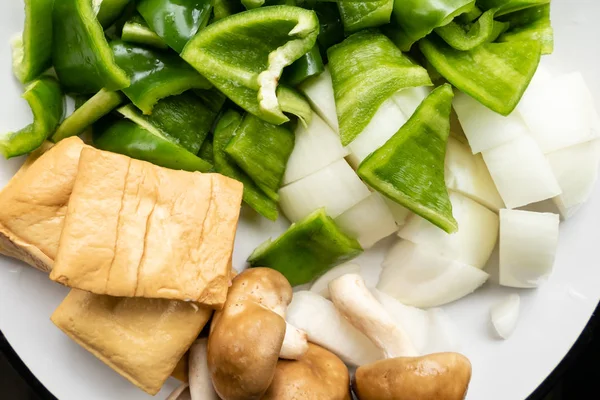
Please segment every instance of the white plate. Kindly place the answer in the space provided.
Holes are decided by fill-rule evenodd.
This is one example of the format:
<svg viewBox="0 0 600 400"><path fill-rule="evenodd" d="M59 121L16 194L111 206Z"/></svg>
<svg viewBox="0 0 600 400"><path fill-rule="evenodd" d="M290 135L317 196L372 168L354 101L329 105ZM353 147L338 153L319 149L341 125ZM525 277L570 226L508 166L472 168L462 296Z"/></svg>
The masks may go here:
<svg viewBox="0 0 600 400"><path fill-rule="evenodd" d="M489 266L494 278L479 292L445 308L459 325L463 339L463 351L473 362L473 377L468 399L505 400L525 399L546 378L567 353L587 323L600 297L600 264L597 258L597 242L600 235L600 190L596 190L594 197L574 218L563 225L555 272L548 283L534 291L517 291L523 296L520 322L514 335L506 342L494 339L488 320L490 306L507 293L515 291L497 287L497 266ZM0 258L0 328L17 353L36 376L57 398L64 400L85 398L91 400L122 399L132 400L153 398L134 387L93 356L71 341L50 323L49 316L67 293L66 289L48 280L46 275L7 258ZM600 47L597 42L600 32L596 17L600 12L600 3L596 0L553 0L553 20L556 31L556 53L545 60L558 72L581 70L600 105ZM0 131L18 129L30 122L30 111L20 96L22 89L12 77L9 38L23 27L22 0L2 1L0 20L0 69ZM285 228L285 222L271 223L246 211L238 235L234 262L238 269L253 248L266 238ZM6 183L22 160L2 161L0 165L0 185ZM364 268L379 264L383 246L378 246L360 262ZM157 398L164 398L176 383L171 379Z"/></svg>

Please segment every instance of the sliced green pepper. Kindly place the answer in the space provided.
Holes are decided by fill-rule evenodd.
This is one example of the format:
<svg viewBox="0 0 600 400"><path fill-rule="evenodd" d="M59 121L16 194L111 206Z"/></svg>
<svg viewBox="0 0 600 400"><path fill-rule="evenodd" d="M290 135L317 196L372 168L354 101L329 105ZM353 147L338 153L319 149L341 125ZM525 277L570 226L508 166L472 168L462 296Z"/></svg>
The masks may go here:
<svg viewBox="0 0 600 400"><path fill-rule="evenodd" d="M463 92L468 94L492 110L505 116L510 114L518 104L538 67L541 56L541 44L537 41L515 41L504 43L487 43L468 51L459 51L452 48L434 34L420 42L420 49L426 58L445 79Z"/></svg>
<svg viewBox="0 0 600 400"><path fill-rule="evenodd" d="M315 45L311 50L288 67L283 70L282 80L287 82L291 85L298 85L309 77L318 75L324 71L324 67L323 62L318 45Z"/></svg>
<svg viewBox="0 0 600 400"><path fill-rule="evenodd" d="M288 160L294 148L295 137L293 133L284 127L270 124L251 114L247 114L224 150L236 163L257 185L268 197L275 201L279 200L278 192L284 175Z"/></svg>
<svg viewBox="0 0 600 400"><path fill-rule="evenodd" d="M160 49L166 49L169 47L160 36L159 36L151 29L140 15L134 15L124 24L121 35L121 39L126 42L146 45Z"/></svg>
<svg viewBox="0 0 600 400"><path fill-rule="evenodd" d="M550 3L536 7L532 7L503 16L501 19L510 25L510 29L500 36L498 40L502 42L526 40L536 40L540 42L542 46L542 54L551 54L554 49L554 35L550 17Z"/></svg>
<svg viewBox="0 0 600 400"><path fill-rule="evenodd" d="M33 81L27 87L22 97L28 102L33 114L33 123L18 131L5 134L0 140L0 151L7 159L29 153L39 147L56 129L64 115L64 96L59 84L54 78L48 77L43 77Z"/></svg>
<svg viewBox="0 0 600 400"><path fill-rule="evenodd" d="M335 3L321 2L317 2L313 8L317 15L319 20L320 26L319 34L317 40L321 48L323 49L326 57L326 52L330 47L343 41L345 37L343 24L341 18L337 5Z"/></svg>
<svg viewBox="0 0 600 400"><path fill-rule="evenodd" d="M484 43L495 41L501 33L508 28L508 24L494 20L496 9L491 9L482 14L481 17L468 28L454 21L442 27L436 29L435 32L448 44L457 50L466 51L470 50Z"/></svg>
<svg viewBox="0 0 600 400"><path fill-rule="evenodd" d="M381 105L386 100L394 93L404 88L431 85L431 81L425 69L415 64L407 57L385 36L377 31L366 30L352 35L341 43L330 48L328 52L329 66L331 72L337 112L340 125L340 134L342 143L345 147L350 143L362 132Z"/></svg>
<svg viewBox="0 0 600 400"><path fill-rule="evenodd" d="M458 225L452 214L452 207L446 187L444 176L444 166L447 140L450 132L450 116L454 91L448 83L435 89L421 104L406 124L389 140L380 148L366 158L359 166L358 174L367 184L386 196L436 225L448 233L455 233L458 229Z"/></svg>
<svg viewBox="0 0 600 400"><path fill-rule="evenodd" d="M127 74L131 80L131 85L123 90L126 96L145 114L150 114L154 106L160 99L170 96L180 94L190 89L207 89L211 87L210 83L182 60L175 54L171 52L163 52L120 41L113 41L110 45L117 63Z"/></svg>
<svg viewBox="0 0 600 400"><path fill-rule="evenodd" d="M214 134L213 149L215 169L217 172L243 183L244 187L243 194L243 201L260 214L269 219L275 221L278 217L278 212L277 203L266 196L256 185L249 176L244 173L230 158L225 152L225 148L234 135L236 130L242 122L242 116L238 113L232 110L227 110L218 121Z"/></svg>
<svg viewBox="0 0 600 400"><path fill-rule="evenodd" d="M213 139L212 137L208 137L204 142L198 154L199 157L209 162L214 165L214 154Z"/></svg>
<svg viewBox="0 0 600 400"><path fill-rule="evenodd" d="M250 256L248 261L252 267L269 267L282 273L293 286L304 284L313 280L335 266L352 259L361 254L363 250L358 241L344 234L330 217L328 217L323 209L319 209L300 221L294 224L281 236L274 240L270 240L260 245Z"/></svg>
<svg viewBox="0 0 600 400"><path fill-rule="evenodd" d="M53 62L56 73L63 87L70 91L78 93L96 93L104 88L109 91L121 89L127 87L130 83L125 72L115 62L114 57L104 35L103 29L96 17L90 0L59 0L54 3L53 20L53 31L52 50Z"/></svg>
<svg viewBox="0 0 600 400"><path fill-rule="evenodd" d="M312 119L313 111L305 97L297 91L281 84L277 89L277 98L283 112L296 115L304 126L308 126Z"/></svg>
<svg viewBox="0 0 600 400"><path fill-rule="evenodd" d="M457 20L465 24L471 23L480 18L483 13L481 9L479 7L475 6L473 8L462 14L456 17L455 20Z"/></svg>
<svg viewBox="0 0 600 400"><path fill-rule="evenodd" d="M179 53L181 52L189 40L201 29L207 25L212 9L211 0L139 0L137 6L138 11L146 21L153 31L157 33L172 49Z"/></svg>
<svg viewBox="0 0 600 400"><path fill-rule="evenodd" d="M213 87L214 88L208 89L200 89L194 90L194 93L201 99L203 103L213 111L217 113L222 109L224 105L227 100L227 97L217 89Z"/></svg>
<svg viewBox="0 0 600 400"><path fill-rule="evenodd" d="M214 10L213 12L214 16L214 20L218 20L243 11L243 6L239 0L214 0Z"/></svg>
<svg viewBox="0 0 600 400"><path fill-rule="evenodd" d="M338 1L338 8L345 31L349 33L356 32L362 29L382 26L389 23L394 5L394 0L370 0L368 1Z"/></svg>
<svg viewBox="0 0 600 400"><path fill-rule="evenodd" d="M52 137L52 142L58 142L66 138L79 135L94 123L117 107L123 102L124 98L119 92L109 91L102 89L98 93L81 105L67 118L60 125Z"/></svg>
<svg viewBox="0 0 600 400"><path fill-rule="evenodd" d="M52 36L52 13L54 0L25 0L25 20L23 33L15 38L11 41L13 62L13 71L15 75L22 83L26 83L34 79L51 67L52 61L52 47L50 43Z"/></svg>
<svg viewBox="0 0 600 400"><path fill-rule="evenodd" d="M550 4L550 0L477 0L478 6L485 10L496 8L498 9L497 16L499 16L517 11L523 10L528 8L542 5L546 4Z"/></svg>
<svg viewBox="0 0 600 400"><path fill-rule="evenodd" d="M181 147L165 139L150 132L138 125L128 120L120 120L115 123L107 123L103 121L95 126L95 134L94 145L100 149L129 156L133 158L146 161L162 167L179 170L207 172L212 169L212 165Z"/></svg>
<svg viewBox="0 0 600 400"><path fill-rule="evenodd" d="M318 20L314 12L297 7L285 6L270 6L247 11L216 21L198 33L188 44L182 53L182 57L208 79L223 93L242 108L268 122L275 124L281 124L289 120L283 113L277 98L276 91L283 68L291 64L310 50L315 44L319 28Z"/></svg>
<svg viewBox="0 0 600 400"><path fill-rule="evenodd" d="M214 123L217 113L209 108L196 96L190 92L186 92L180 95L168 97L158 102L150 115L144 115L131 105L119 109L120 114L135 122L149 131L164 137L181 146L193 154L197 154Z"/></svg>
<svg viewBox="0 0 600 400"><path fill-rule="evenodd" d="M93 0L94 6L98 7L97 14L97 18L101 25L106 28L113 24L123 13L126 8L133 0ZM60 1L62 0L55 0Z"/></svg>

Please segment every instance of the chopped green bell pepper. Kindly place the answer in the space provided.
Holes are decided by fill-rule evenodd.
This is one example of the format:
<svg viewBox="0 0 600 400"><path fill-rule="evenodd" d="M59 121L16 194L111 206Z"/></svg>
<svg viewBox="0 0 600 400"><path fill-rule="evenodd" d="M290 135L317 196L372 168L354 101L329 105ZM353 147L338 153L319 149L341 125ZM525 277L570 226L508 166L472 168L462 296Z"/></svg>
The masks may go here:
<svg viewBox="0 0 600 400"><path fill-rule="evenodd" d="M283 70L282 80L294 86L300 84L309 77L318 75L324 71L324 67L323 62L318 45L315 45L311 50L288 67Z"/></svg>
<svg viewBox="0 0 600 400"><path fill-rule="evenodd" d="M404 88L431 85L431 81L425 69L414 63L399 50L385 35L373 30L365 30L352 35L341 43L330 48L328 52L329 62L329 68L331 72L337 112L340 125L340 134L342 143L345 147L350 143L364 130L383 102L396 92Z"/></svg>
<svg viewBox="0 0 600 400"><path fill-rule="evenodd" d="M137 5L137 9L153 31L157 33L172 49L179 53L181 52L187 43L198 31L206 26L212 11L211 0L140 0Z"/></svg>
<svg viewBox="0 0 600 400"><path fill-rule="evenodd" d="M209 136L204 142L198 154L199 157L209 162L214 165L214 155L213 138Z"/></svg>
<svg viewBox="0 0 600 400"><path fill-rule="evenodd" d="M0 151L7 159L29 153L39 147L55 130L64 116L65 102L64 96L59 84L54 78L48 77L43 77L33 81L27 86L22 97L28 102L33 114L33 123L18 131L5 134L0 140Z"/></svg>
<svg viewBox="0 0 600 400"><path fill-rule="evenodd" d="M321 2L317 2L313 8L318 17L320 26L319 34L317 40L322 50L324 50L324 56L326 56L326 52L330 47L343 41L345 37L343 24L341 18L337 5L335 3Z"/></svg>
<svg viewBox="0 0 600 400"><path fill-rule="evenodd" d="M244 187L243 192L243 201L260 214L269 219L275 221L278 217L278 212L277 203L266 196L256 185L248 175L238 167L225 151L225 148L232 138L242 121L242 116L238 113L232 110L228 110L222 115L217 124L214 133L213 149L215 169L217 172L243 183Z"/></svg>
<svg viewBox="0 0 600 400"><path fill-rule="evenodd" d="M222 109L224 105L227 100L227 97L217 89L213 87L214 88L208 89L197 89L193 92L201 99L203 103L213 111L217 113Z"/></svg>
<svg viewBox="0 0 600 400"><path fill-rule="evenodd" d="M288 160L294 148L295 137L293 133L284 127L270 124L251 114L247 114L224 150L235 162L256 184L268 197L275 201L279 200L278 192L284 175Z"/></svg>
<svg viewBox="0 0 600 400"><path fill-rule="evenodd" d="M282 273L288 280L292 286L308 283L335 266L352 259L361 254L363 250L358 241L346 235L338 228L333 220L325 214L324 209L319 209L300 221L292 225L285 233L275 240L270 239L258 247L250 256L248 261L252 267L269 267Z"/></svg>
<svg viewBox="0 0 600 400"><path fill-rule="evenodd" d="M59 0L54 3L53 20L53 33L52 48L53 64L62 86L68 91L79 93L96 93L102 89L113 91L127 87L130 83L125 72L116 63L113 55L104 35L103 29L96 17L90 0Z"/></svg>
<svg viewBox="0 0 600 400"><path fill-rule="evenodd" d="M471 23L478 19L484 13L481 9L476 6L473 7L473 8L466 12L456 17L455 20L457 20L462 23L466 24Z"/></svg>
<svg viewBox="0 0 600 400"><path fill-rule="evenodd" d="M510 25L510 29L501 35L498 40L502 42L528 40L536 40L540 42L542 46L542 54L551 54L554 49L554 35L550 17L550 4L532 7L506 15L500 18Z"/></svg>
<svg viewBox="0 0 600 400"><path fill-rule="evenodd" d="M284 85L280 85L277 89L277 98L283 112L296 115L304 126L308 126L312 119L313 112L310 105L304 96L297 91Z"/></svg>
<svg viewBox="0 0 600 400"><path fill-rule="evenodd" d="M380 148L366 158L359 166L358 175L371 187L449 233L458 231L458 225L452 214L452 205L445 185L444 170L446 147L450 129L450 117L454 95L450 84L444 84L433 91L421 104L406 124L402 126L398 132Z"/></svg>
<svg viewBox="0 0 600 400"><path fill-rule="evenodd" d="M283 113L277 98L276 91L283 68L291 64L310 50L315 44L319 29L318 19L313 11L291 6L271 6L246 11L215 22L199 32L188 44L182 53L182 57L217 87L223 93L242 108L268 122L281 125L289 120Z"/></svg>
<svg viewBox="0 0 600 400"><path fill-rule="evenodd" d="M13 71L16 77L23 83L29 82L37 77L52 66L52 48L51 44L52 36L52 13L54 0L25 0L25 20L23 32L11 41L13 62Z"/></svg>
<svg viewBox="0 0 600 400"><path fill-rule="evenodd" d="M109 44L117 63L127 74L131 80L131 85L123 90L126 96L145 114L150 114L154 106L160 99L170 96L180 94L190 89L207 89L212 86L208 81L172 52L163 52L120 41L114 41Z"/></svg>
<svg viewBox="0 0 600 400"><path fill-rule="evenodd" d="M155 33L147 24L140 15L134 15L124 24L121 35L121 39L126 42L145 45L160 49L166 49L170 47L164 42L162 38Z"/></svg>
<svg viewBox="0 0 600 400"><path fill-rule="evenodd" d="M214 20L219 20L229 16L243 11L243 6L239 0L214 0L214 8L213 12L214 16Z"/></svg>
<svg viewBox="0 0 600 400"><path fill-rule="evenodd" d="M79 135L82 133L94 123L120 105L124 100L124 96L118 92L110 91L102 89L98 93L81 105L67 118L63 121L54 134L51 139L54 143L66 138Z"/></svg>
<svg viewBox="0 0 600 400"><path fill-rule="evenodd" d="M550 0L477 0L478 6L484 10L487 10L495 8L498 9L497 16L499 16L533 7L542 5L546 4L550 4Z"/></svg>
<svg viewBox="0 0 600 400"><path fill-rule="evenodd" d="M394 5L394 0L371 0L367 1L340 1L337 3L344 29L348 33L356 32L362 29L369 28L378 27L389 23Z"/></svg>
<svg viewBox="0 0 600 400"><path fill-rule="evenodd" d="M133 0L93 0L94 6L98 8L97 13L97 18L101 25L106 28L113 24L123 13L126 8ZM57 1L62 1L60 0L54 0Z"/></svg>
<svg viewBox="0 0 600 400"><path fill-rule="evenodd" d="M468 28L454 21L442 27L436 29L435 31L444 41L455 49L463 51L468 51L484 43L492 42L496 40L500 34L508 28L508 24L494 20L496 9L491 9L482 14L477 21Z"/></svg>
<svg viewBox="0 0 600 400"><path fill-rule="evenodd" d="M445 79L463 92L468 94L492 110L503 115L508 115L515 109L538 67L541 56L541 44L537 41L515 41L504 43L487 43L468 51L459 51L452 48L434 34L420 42L420 49L426 58Z"/></svg>
<svg viewBox="0 0 600 400"><path fill-rule="evenodd" d="M178 170L209 172L212 168L211 164L166 139L152 133L131 121L125 120L120 120L115 123L102 121L94 126L94 145L98 148L104 150L129 156L129 157L149 162L162 167Z"/></svg>

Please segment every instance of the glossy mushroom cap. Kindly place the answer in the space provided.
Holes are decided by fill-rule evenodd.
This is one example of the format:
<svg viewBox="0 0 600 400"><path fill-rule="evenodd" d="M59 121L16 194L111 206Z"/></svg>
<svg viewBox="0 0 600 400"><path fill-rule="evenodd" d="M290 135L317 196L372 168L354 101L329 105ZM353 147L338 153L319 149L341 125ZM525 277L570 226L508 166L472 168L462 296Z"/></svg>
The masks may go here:
<svg viewBox="0 0 600 400"><path fill-rule="evenodd" d="M439 353L421 357L405 357L382 360L357 369L353 384L354 390L360 400L463 400L466 395L471 377L471 365L468 359L462 355L455 353Z"/></svg>
<svg viewBox="0 0 600 400"><path fill-rule="evenodd" d="M263 400L287 400L308 399L331 400L351 400L349 372L345 364L334 354L314 344L309 344L309 348L305 355L297 361L279 360L272 384L264 395Z"/></svg>

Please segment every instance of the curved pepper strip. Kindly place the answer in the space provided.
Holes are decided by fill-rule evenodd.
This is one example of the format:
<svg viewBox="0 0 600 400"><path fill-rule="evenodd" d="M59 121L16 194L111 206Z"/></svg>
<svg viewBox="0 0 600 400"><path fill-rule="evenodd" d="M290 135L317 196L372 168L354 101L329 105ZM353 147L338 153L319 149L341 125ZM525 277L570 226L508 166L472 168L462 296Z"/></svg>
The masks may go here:
<svg viewBox="0 0 600 400"><path fill-rule="evenodd" d="M154 106L160 99L170 96L180 94L190 89L207 89L212 86L204 77L199 74L174 53L155 50L120 41L114 41L109 44L117 63L130 77L131 83L129 87L122 89L126 96L145 114L150 114Z"/></svg>
<svg viewBox="0 0 600 400"><path fill-rule="evenodd" d="M329 66L331 72L337 112L340 128L341 141L344 146L348 145L364 130L383 102L396 92L404 88L431 85L431 82L426 70L409 59L385 36L377 31L367 31L359 32L350 36L341 43L330 48L328 52Z"/></svg>
<svg viewBox="0 0 600 400"><path fill-rule="evenodd" d="M11 40L13 64L13 71L15 75L21 83L26 83L34 79L51 67L52 61L52 47L50 43L52 36L52 13L54 0L25 0L25 18L24 29L22 33Z"/></svg>
<svg viewBox="0 0 600 400"><path fill-rule="evenodd" d="M215 169L217 172L243 183L244 187L243 194L243 201L260 214L269 219L275 221L278 217L278 210L277 203L266 196L256 185L249 176L244 173L230 158L225 151L225 148L234 135L242 120L242 116L238 113L232 110L228 110L222 115L217 124L214 133L213 150Z"/></svg>
<svg viewBox="0 0 600 400"><path fill-rule="evenodd" d="M97 9L97 18L101 25L106 28L115 22L123 13L126 8L133 0L93 0L93 6L96 11ZM60 0L54 0L57 1L62 1Z"/></svg>
<svg viewBox="0 0 600 400"><path fill-rule="evenodd" d="M541 44L537 41L515 41L504 43L487 43L468 51L459 51L452 48L434 34L420 42L420 48L429 63L449 82L463 92L470 95L481 103L497 113L507 116L515 109L529 84L539 64L541 57Z"/></svg>
<svg viewBox="0 0 600 400"><path fill-rule="evenodd" d="M229 16L243 11L243 7L240 1L236 0L214 0L213 10L214 20L219 20Z"/></svg>
<svg viewBox="0 0 600 400"><path fill-rule="evenodd" d="M389 23L394 5L394 0L373 0L371 1L340 1L337 3L344 29L348 33L356 32L362 29L378 27Z"/></svg>
<svg viewBox="0 0 600 400"><path fill-rule="evenodd" d="M126 42L145 45L159 49L168 49L169 47L163 40L163 39L154 32L150 28L140 15L134 15L123 26L121 35L121 39Z"/></svg>
<svg viewBox="0 0 600 400"><path fill-rule="evenodd" d="M449 233L458 231L458 224L452 214L452 206L445 183L444 169L447 140L450 132L450 116L454 94L450 84L444 84L433 91L420 105L406 124L402 126L398 132L380 148L366 158L359 166L358 175L371 187Z"/></svg>
<svg viewBox="0 0 600 400"><path fill-rule="evenodd" d="M208 89L198 89L193 91L202 101L206 106L216 113L217 113L222 109L224 105L227 100L227 97L217 89L213 87L214 88Z"/></svg>
<svg viewBox="0 0 600 400"><path fill-rule="evenodd" d="M217 87L223 93L242 108L268 122L278 125L290 120L283 114L276 95L276 91L283 68L291 64L312 49L315 44L319 29L319 23L315 13L298 7L286 6L271 6L243 12L215 22L199 32L188 44L182 53L182 57Z"/></svg>
<svg viewBox="0 0 600 400"><path fill-rule="evenodd" d="M477 0L478 6L484 10L494 9L498 9L496 16L500 16L529 8L546 4L550 4L551 0Z"/></svg>
<svg viewBox="0 0 600 400"><path fill-rule="evenodd" d="M101 89L98 93L81 105L67 118L63 121L54 134L51 139L55 143L66 138L79 135L94 123L120 105L124 100L124 96L117 92Z"/></svg>
<svg viewBox="0 0 600 400"><path fill-rule="evenodd" d="M550 4L546 4L538 7L532 7L503 16L501 20L510 25L510 29L501 35L497 41L504 42L526 40L536 40L540 42L542 46L542 54L551 54L554 49L554 34L550 17Z"/></svg>
<svg viewBox="0 0 600 400"><path fill-rule="evenodd" d="M161 137L157 136L131 121L125 120L120 120L115 123L108 123L103 121L95 126L95 133L94 145L100 149L125 155L135 159L143 160L162 167L179 170L206 172L212 170L212 165L181 147Z"/></svg>
<svg viewBox="0 0 600 400"><path fill-rule="evenodd" d="M326 57L326 52L330 47L343 41L345 37L343 24L341 18L338 7L335 3L321 2L317 2L313 8L317 15L319 20L320 26L319 34L317 40L320 46L324 52Z"/></svg>
<svg viewBox="0 0 600 400"><path fill-rule="evenodd" d="M495 41L501 33L508 28L508 23L500 22L494 20L496 9L491 9L482 14L468 29L464 26L455 21L453 21L446 25L435 30L436 33L448 44L457 50L466 51L470 50L484 43Z"/></svg>
<svg viewBox="0 0 600 400"><path fill-rule="evenodd" d="M53 32L52 51L54 68L61 83L68 91L79 93L96 93L104 88L108 90L117 90L129 86L129 80L126 74L115 62L113 55L107 42L101 25L97 20L90 0L57 0L54 5L53 20Z"/></svg>
<svg viewBox="0 0 600 400"><path fill-rule="evenodd" d="M301 83L309 77L318 75L324 71L324 67L323 62L318 45L315 45L311 50L288 67L283 70L282 80L287 82L291 85L297 85Z"/></svg>
<svg viewBox="0 0 600 400"><path fill-rule="evenodd" d="M0 140L0 151L7 159L29 153L39 147L55 130L64 116L64 96L59 84L54 78L48 77L43 77L39 79L32 81L26 88L22 97L28 102L33 114L33 123L18 131L5 134Z"/></svg>
<svg viewBox="0 0 600 400"><path fill-rule="evenodd" d="M312 109L305 97L296 90L283 85L280 85L277 89L277 98L283 112L297 116L301 123L306 127L311 122L313 113Z"/></svg>

